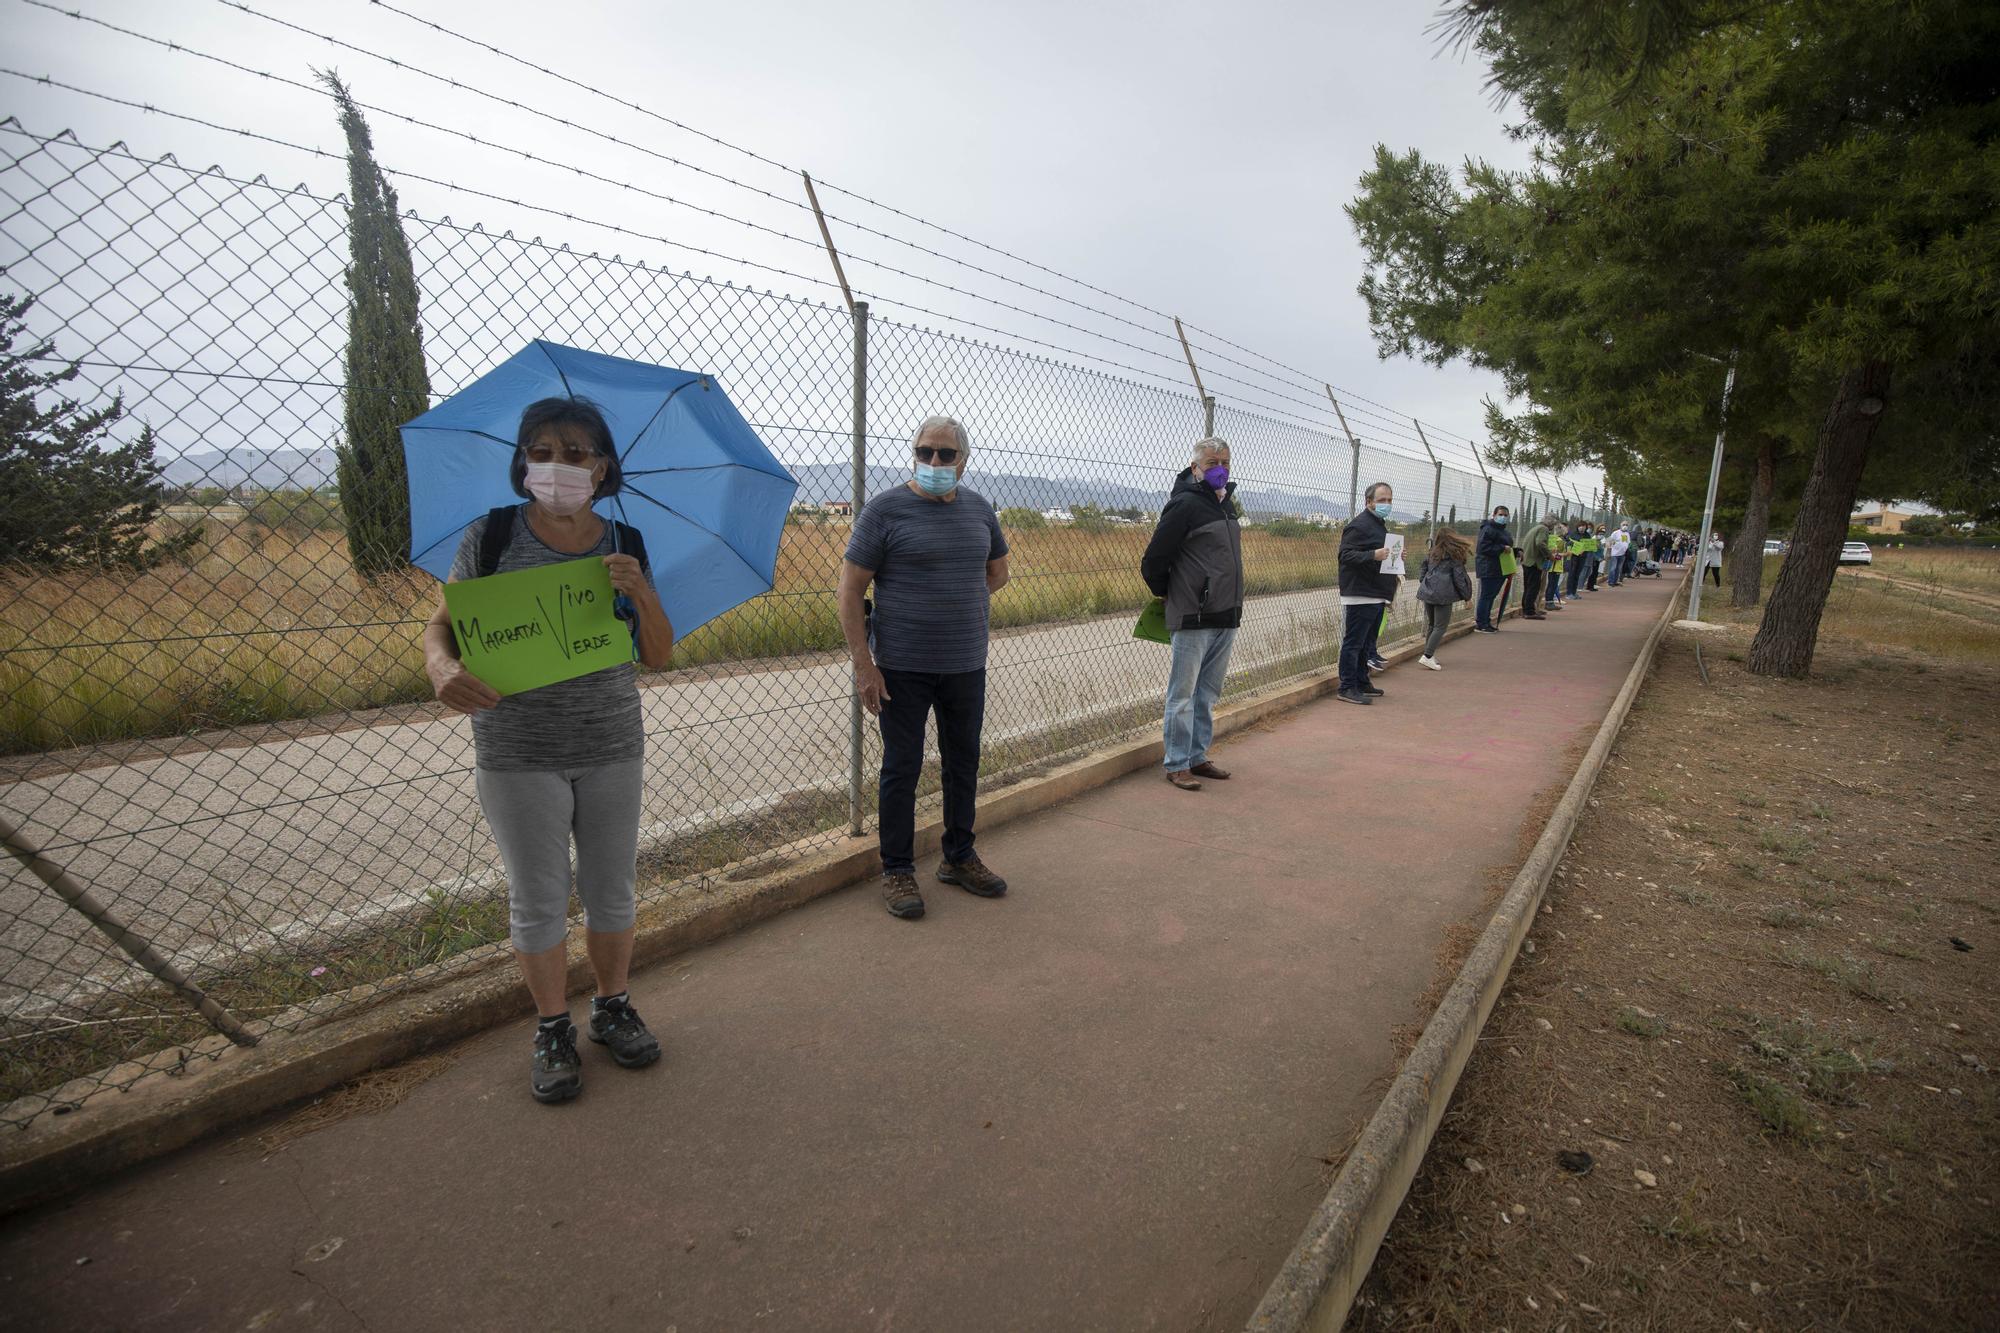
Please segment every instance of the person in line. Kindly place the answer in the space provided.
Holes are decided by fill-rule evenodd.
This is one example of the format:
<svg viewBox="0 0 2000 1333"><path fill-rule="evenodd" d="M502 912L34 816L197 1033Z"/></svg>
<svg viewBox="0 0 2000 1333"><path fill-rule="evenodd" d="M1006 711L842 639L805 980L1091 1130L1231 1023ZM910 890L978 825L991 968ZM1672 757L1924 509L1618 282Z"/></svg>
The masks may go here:
<svg viewBox="0 0 2000 1333"><path fill-rule="evenodd" d="M1702 553L1697 578L1703 577L1704 573L1713 576L1713 581L1718 588L1722 586L1722 567L1725 543L1721 532L1714 532L1707 547Z"/></svg>
<svg viewBox="0 0 2000 1333"><path fill-rule="evenodd" d="M1546 544L1549 558L1549 565L1546 576L1545 610L1564 610L1565 606L1562 590L1568 547L1568 524L1559 518L1551 521Z"/></svg>
<svg viewBox="0 0 2000 1333"><path fill-rule="evenodd" d="M1628 530L1628 525L1621 523L1624 551L1621 579L1626 580L1632 578L1637 566L1641 544L1638 536Z"/></svg>
<svg viewBox="0 0 2000 1333"><path fill-rule="evenodd" d="M1475 555L1475 568L1479 581L1474 631L1478 633L1499 632L1494 620L1494 602L1502 590L1505 577L1501 568L1501 554L1513 549L1507 529L1510 515L1506 506L1496 506L1491 516L1483 522L1479 531ZM1504 601L1498 614L1504 615Z"/></svg>
<svg viewBox="0 0 2000 1333"><path fill-rule="evenodd" d="M1240 523L1229 478L1231 454L1227 441L1211 436L1195 444L1190 465L1175 477L1169 498L1141 561L1140 574L1150 591L1166 600L1166 623L1172 637L1172 655L1164 711L1164 758L1167 782L1183 790L1200 791L1203 779L1226 780L1231 774L1208 760L1208 749L1213 733L1213 709L1225 682L1233 642L1241 622L1244 583Z"/></svg>
<svg viewBox="0 0 2000 1333"><path fill-rule="evenodd" d="M1624 575L1625 557L1630 541L1629 533L1622 526L1609 534L1606 545L1607 586L1613 588L1620 587Z"/></svg>
<svg viewBox="0 0 2000 1333"><path fill-rule="evenodd" d="M1008 582L1008 547L993 506L961 482L969 457L969 436L963 425L950 417L932 416L919 425L912 444L913 478L872 498L855 520L841 569L837 605L860 703L879 722L883 749L878 790L883 899L889 914L903 920L919 919L926 909L914 873L915 802L930 715L936 714L943 797L942 857L936 879L984 899L1004 896L1008 883L984 865L974 849L976 790L986 692L991 597ZM863 597L872 583L875 600L871 616Z"/></svg>
<svg viewBox="0 0 2000 1333"><path fill-rule="evenodd" d="M1594 594L1598 589L1597 582L1605 554L1605 536L1601 525L1592 524L1586 543L1586 558L1582 591Z"/></svg>
<svg viewBox="0 0 2000 1333"><path fill-rule="evenodd" d="M1339 700L1356 704L1370 704L1385 692L1371 683L1369 672L1385 611L1394 600L1399 580L1395 575L1383 573L1381 565L1390 556L1386 523L1393 510L1393 490L1387 482L1371 483L1364 495L1365 508L1346 523L1338 550L1339 593L1345 615L1339 655Z"/></svg>
<svg viewBox="0 0 2000 1333"><path fill-rule="evenodd" d="M1551 529L1546 521L1538 521L1522 536L1517 556L1523 592L1523 619L1544 620L1548 617L1542 608L1542 582L1548 572L1549 563L1548 540Z"/></svg>
<svg viewBox="0 0 2000 1333"><path fill-rule="evenodd" d="M640 1068L659 1060L662 1048L629 1001L627 979L634 941L636 854L643 789L644 734L635 667L630 662L503 697L468 671L459 657L448 610L441 599L423 634L426 672L439 701L472 719L477 799L506 869L510 943L539 1015L531 1057L530 1094L541 1103L567 1102L582 1091L581 1064L567 998L571 847L575 848L575 889L584 906L587 952L596 983L587 1033L623 1068ZM495 509L465 529L448 582L590 558L602 559L615 592L631 599L636 616L635 657L650 668L668 664L675 630L654 589L638 534L591 511L593 501L619 493L624 479L611 433L599 409L585 401L566 397L538 400L524 410L508 472L513 489L526 503Z"/></svg>
<svg viewBox="0 0 2000 1333"><path fill-rule="evenodd" d="M1568 600L1573 602L1579 600L1581 580L1588 564L1587 554L1590 537L1590 523L1586 520L1579 520L1572 528L1569 540L1565 595Z"/></svg>
<svg viewBox="0 0 2000 1333"><path fill-rule="evenodd" d="M1439 528L1435 534L1419 574L1417 599L1424 607L1426 630L1425 646L1418 663L1429 670L1442 670L1436 655L1448 629L1454 603L1471 601L1474 589L1465 564L1472 554L1471 542L1451 528Z"/></svg>

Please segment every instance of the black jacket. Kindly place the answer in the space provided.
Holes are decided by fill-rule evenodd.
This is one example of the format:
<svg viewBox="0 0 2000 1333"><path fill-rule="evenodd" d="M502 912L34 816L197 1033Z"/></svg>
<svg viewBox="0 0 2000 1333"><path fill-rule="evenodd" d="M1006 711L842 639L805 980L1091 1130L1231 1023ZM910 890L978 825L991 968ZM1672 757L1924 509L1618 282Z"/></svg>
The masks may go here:
<svg viewBox="0 0 2000 1333"><path fill-rule="evenodd" d="M1374 552L1386 546L1386 523L1371 510L1363 510L1346 524L1343 530L1338 553L1340 595L1394 600L1399 581L1396 576L1381 573L1381 562L1375 559Z"/></svg>
<svg viewBox="0 0 2000 1333"><path fill-rule="evenodd" d="M1140 574L1152 594L1166 598L1166 624L1169 629L1239 628L1244 594L1240 524L1233 501L1234 482L1227 484L1225 497L1218 499L1213 490L1186 468L1176 477L1171 494L1140 563Z"/></svg>
<svg viewBox="0 0 2000 1333"><path fill-rule="evenodd" d="M1512 543L1508 527L1489 518L1483 522L1479 531L1475 553L1475 572L1482 578L1501 578L1500 556L1503 551L1511 549Z"/></svg>

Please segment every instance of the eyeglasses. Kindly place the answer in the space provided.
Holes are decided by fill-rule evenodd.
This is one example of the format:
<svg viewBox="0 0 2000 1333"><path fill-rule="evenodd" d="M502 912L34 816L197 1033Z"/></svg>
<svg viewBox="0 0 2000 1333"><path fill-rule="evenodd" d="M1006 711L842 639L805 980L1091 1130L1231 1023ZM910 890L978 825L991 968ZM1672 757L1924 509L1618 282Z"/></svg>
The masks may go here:
<svg viewBox="0 0 2000 1333"><path fill-rule="evenodd" d="M525 454L529 461L539 463L561 462L568 465L581 467L592 466L599 456L594 447L566 444L559 449L538 441L526 449Z"/></svg>
<svg viewBox="0 0 2000 1333"><path fill-rule="evenodd" d="M932 463L950 465L958 461L960 450L954 447L915 446L914 452L917 460L928 464Z"/></svg>

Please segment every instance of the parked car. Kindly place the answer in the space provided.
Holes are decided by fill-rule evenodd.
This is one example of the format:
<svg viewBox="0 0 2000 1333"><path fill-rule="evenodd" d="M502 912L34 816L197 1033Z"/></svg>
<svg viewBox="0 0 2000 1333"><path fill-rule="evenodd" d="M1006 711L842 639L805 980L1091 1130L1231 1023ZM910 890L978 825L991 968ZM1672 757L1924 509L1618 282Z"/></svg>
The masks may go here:
<svg viewBox="0 0 2000 1333"><path fill-rule="evenodd" d="M1838 564L1872 565L1872 550L1866 542L1851 541L1844 543Z"/></svg>

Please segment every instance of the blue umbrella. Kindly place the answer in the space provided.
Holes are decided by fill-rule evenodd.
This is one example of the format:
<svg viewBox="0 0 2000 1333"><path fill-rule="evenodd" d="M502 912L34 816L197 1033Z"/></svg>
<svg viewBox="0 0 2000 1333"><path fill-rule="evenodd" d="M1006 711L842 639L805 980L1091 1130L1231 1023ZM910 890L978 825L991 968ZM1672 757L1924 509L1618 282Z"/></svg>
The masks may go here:
<svg viewBox="0 0 2000 1333"><path fill-rule="evenodd" d="M618 516L642 533L654 581L678 637L771 587L783 523L798 482L777 460L712 378L537 340L462 390L402 427L411 507L411 560L442 580L447 576L466 527L495 507L519 502L507 479L523 408L542 397L572 396L589 400L601 410L611 430L625 477L622 494L592 506L604 517Z"/></svg>

